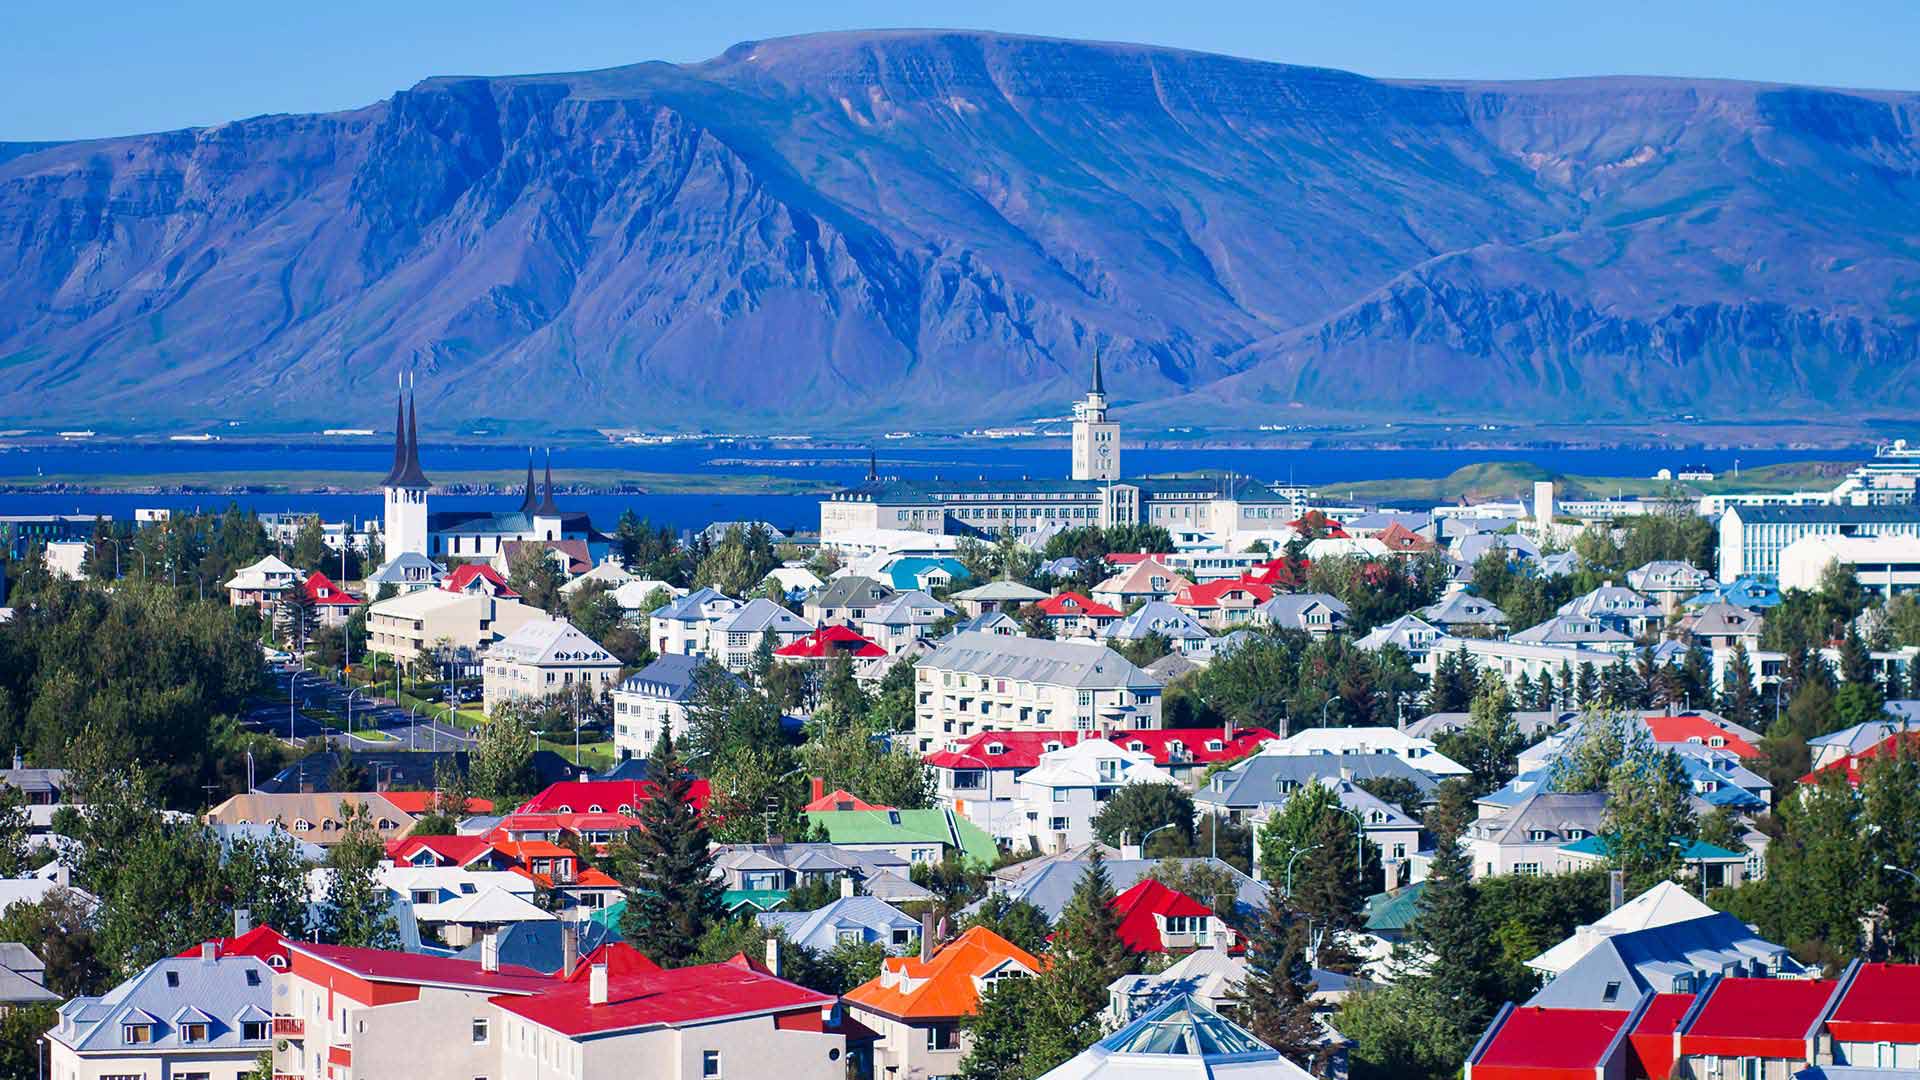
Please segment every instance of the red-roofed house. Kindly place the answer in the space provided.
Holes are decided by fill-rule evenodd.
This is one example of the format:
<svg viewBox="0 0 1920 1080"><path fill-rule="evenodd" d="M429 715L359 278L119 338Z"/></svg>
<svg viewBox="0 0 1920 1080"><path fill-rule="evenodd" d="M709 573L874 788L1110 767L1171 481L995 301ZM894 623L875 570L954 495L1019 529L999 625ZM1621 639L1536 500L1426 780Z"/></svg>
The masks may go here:
<svg viewBox="0 0 1920 1080"><path fill-rule="evenodd" d="M442 589L452 592L485 595L497 598L520 599L520 595L509 586L504 576L492 566L484 563L468 563L455 566L441 585Z"/></svg>
<svg viewBox="0 0 1920 1080"><path fill-rule="evenodd" d="M1920 731L1893 734L1881 741L1858 752L1846 754L1803 776L1798 782L1803 785L1816 785L1830 775L1842 775L1853 788L1859 788L1866 769L1873 760L1895 753L1896 749L1909 754L1920 754Z"/></svg>
<svg viewBox="0 0 1920 1080"><path fill-rule="evenodd" d="M1148 876L1118 895L1111 905L1121 918L1118 935L1129 950L1138 953L1169 953L1213 946L1216 942L1231 947L1234 933L1207 905Z"/></svg>
<svg viewBox="0 0 1920 1080"><path fill-rule="evenodd" d="M1629 1043L1636 1068L1632 1070L1633 1075L1655 1080L1671 1078L1676 1055L1675 1032L1692 1007L1696 995L1685 993L1653 994L1638 1012L1638 1021L1630 1026Z"/></svg>
<svg viewBox="0 0 1920 1080"><path fill-rule="evenodd" d="M641 827L639 819L631 814L599 812L569 812L565 813L508 814L487 836L490 841L520 842L525 841L543 841L570 846L577 842L589 844L596 853L604 854L610 845L622 839L628 831Z"/></svg>
<svg viewBox="0 0 1920 1080"><path fill-rule="evenodd" d="M1063 591L1036 603L1056 637L1093 636L1097 631L1122 617L1124 612L1076 592Z"/></svg>
<svg viewBox="0 0 1920 1080"><path fill-rule="evenodd" d="M215 945L217 956L250 956L263 961L277 970L286 970L290 961L288 939L268 925L245 927L241 922L240 914L236 912L236 936L212 939L209 943ZM181 958L203 957L203 945L197 945L175 955Z"/></svg>
<svg viewBox="0 0 1920 1080"><path fill-rule="evenodd" d="M1276 590L1301 588L1305 583L1305 571L1308 565L1307 560L1302 559L1297 570L1283 558L1251 567L1241 578L1249 584L1260 584Z"/></svg>
<svg viewBox="0 0 1920 1080"><path fill-rule="evenodd" d="M1684 714L1672 716L1650 715L1645 719L1657 745L1689 744L1729 750L1744 760L1754 760L1763 756L1759 749L1738 735L1720 727L1704 717L1694 714Z"/></svg>
<svg viewBox="0 0 1920 1080"><path fill-rule="evenodd" d="M1187 613L1210 629L1219 630L1251 622L1253 609L1273 598L1273 589L1267 585L1241 580L1229 579L1186 586L1178 591L1172 601L1174 606Z"/></svg>
<svg viewBox="0 0 1920 1080"><path fill-rule="evenodd" d="M1838 985L1834 980L1747 978L1718 978L1710 983L1675 1030L1675 1075L1702 1077L1710 1075L1768 1080L1776 1076L1788 1078L1815 1061L1818 1028Z"/></svg>
<svg viewBox="0 0 1920 1080"><path fill-rule="evenodd" d="M1627 1034L1640 1011L1519 1007L1503 1006L1466 1061L1463 1080L1619 1080L1627 1075Z"/></svg>
<svg viewBox="0 0 1920 1080"><path fill-rule="evenodd" d="M515 814L565 814L583 812L592 814L611 813L634 815L653 789L651 781L615 780L565 781L554 783L516 809ZM697 810L705 811L710 788L708 781L702 779L693 781L689 799Z"/></svg>
<svg viewBox="0 0 1920 1080"><path fill-rule="evenodd" d="M311 601L318 624L325 626L340 626L346 623L362 601L333 582L323 573L316 570L309 574L299 587Z"/></svg>
<svg viewBox="0 0 1920 1080"><path fill-rule="evenodd" d="M788 661L822 662L844 655L859 659L883 657L889 655L884 648L850 628L838 625L832 625L819 629L775 650L775 656Z"/></svg>
<svg viewBox="0 0 1920 1080"><path fill-rule="evenodd" d="M1236 761L1258 751L1262 746L1279 738L1271 730L1263 728L1224 728L1174 728L1129 730L1109 733L1106 737L1126 749L1148 753L1157 765L1188 788L1197 788L1207 768L1216 764Z"/></svg>
<svg viewBox="0 0 1920 1080"><path fill-rule="evenodd" d="M431 811L437 799L437 793L432 791L402 791L390 789L382 792L391 803L407 813L420 816ZM490 814L493 810L493 803L489 800L476 797L468 797L465 804L467 814Z"/></svg>
<svg viewBox="0 0 1920 1080"><path fill-rule="evenodd" d="M1374 534L1374 538L1386 546L1391 553L1409 555L1418 554L1437 549L1435 543L1420 536L1401 523L1396 521Z"/></svg>
<svg viewBox="0 0 1920 1080"><path fill-rule="evenodd" d="M421 867L435 866L465 867L489 857L492 850L492 843L485 838L476 836L405 836L387 843L387 858L395 863Z"/></svg>

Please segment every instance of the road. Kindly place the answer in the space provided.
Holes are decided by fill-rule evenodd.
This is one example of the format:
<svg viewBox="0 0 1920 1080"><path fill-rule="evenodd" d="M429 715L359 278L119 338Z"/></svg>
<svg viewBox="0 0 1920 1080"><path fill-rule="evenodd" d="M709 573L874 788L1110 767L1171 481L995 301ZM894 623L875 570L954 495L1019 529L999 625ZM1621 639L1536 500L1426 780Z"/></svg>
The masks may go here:
<svg viewBox="0 0 1920 1080"><path fill-rule="evenodd" d="M348 728L348 691L338 683L304 672L297 674L297 690L290 695L288 672L276 671L272 674L273 697L256 701L244 716L244 724L251 729L300 742L315 735L358 751L471 750L476 741L466 730L430 716L425 709L416 709L412 715L388 699L371 697L365 688L353 692L351 706L351 734L342 733ZM327 727L300 713L302 709L321 710L334 717L334 727ZM365 733L376 729L390 738L368 738Z"/></svg>

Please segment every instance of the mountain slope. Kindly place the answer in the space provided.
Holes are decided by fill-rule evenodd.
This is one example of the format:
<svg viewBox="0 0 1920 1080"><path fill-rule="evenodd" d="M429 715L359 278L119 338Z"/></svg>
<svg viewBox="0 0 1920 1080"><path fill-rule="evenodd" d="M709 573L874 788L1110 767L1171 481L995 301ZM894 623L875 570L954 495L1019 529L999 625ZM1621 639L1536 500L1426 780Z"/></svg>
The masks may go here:
<svg viewBox="0 0 1920 1080"><path fill-rule="evenodd" d="M1671 80L1599 79L1520 84L1410 83L1168 50L963 33L873 32L746 43L707 63L505 78L439 78L347 114L260 117L208 129L0 151L0 356L15 417L114 425L210 415L373 423L398 372L417 371L426 414L443 424L480 417L523 426L946 427L1059 412L1097 354L1123 404L1177 418L1250 423L1321 415L1614 418L1681 410L1730 415L1920 412L1920 95Z"/></svg>

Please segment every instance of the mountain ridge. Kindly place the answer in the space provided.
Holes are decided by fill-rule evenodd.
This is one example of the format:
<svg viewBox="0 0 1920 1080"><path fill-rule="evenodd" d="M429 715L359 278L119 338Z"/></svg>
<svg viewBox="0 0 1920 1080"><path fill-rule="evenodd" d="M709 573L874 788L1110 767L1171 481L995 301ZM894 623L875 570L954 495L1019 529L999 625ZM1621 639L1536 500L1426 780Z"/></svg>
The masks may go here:
<svg viewBox="0 0 1920 1080"><path fill-rule="evenodd" d="M0 356L20 418L110 424L216 413L303 423L344 412L370 422L399 371L417 371L427 413L444 425L515 402L523 426L946 428L1059 413L1098 354L1126 415L1245 425L1277 419L1525 416L1544 421L1622 420L1654 411L1845 416L1860 407L1920 412L1920 273L1920 94L1633 76L1505 83L1390 79L1177 50L962 32L887 31L747 41L708 61L507 77L432 76L384 101L342 113L260 116L205 128L0 152Z"/></svg>

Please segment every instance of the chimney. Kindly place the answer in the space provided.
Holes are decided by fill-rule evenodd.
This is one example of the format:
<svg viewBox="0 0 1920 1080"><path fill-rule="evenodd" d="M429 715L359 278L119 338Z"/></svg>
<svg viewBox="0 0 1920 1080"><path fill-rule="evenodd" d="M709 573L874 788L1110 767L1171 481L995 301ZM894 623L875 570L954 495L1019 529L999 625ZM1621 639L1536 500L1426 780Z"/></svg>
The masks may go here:
<svg viewBox="0 0 1920 1080"><path fill-rule="evenodd" d="M571 979L575 972L579 959L578 946L578 922L567 921L562 923L561 932L562 958L561 973L562 979Z"/></svg>
<svg viewBox="0 0 1920 1080"><path fill-rule="evenodd" d="M245 908L234 909L233 916L233 936L237 938L243 936L249 932L252 927L251 923L250 910Z"/></svg>
<svg viewBox="0 0 1920 1080"><path fill-rule="evenodd" d="M17 747L13 754L12 763L12 768L17 771L24 769L24 760L22 755Z"/></svg>
<svg viewBox="0 0 1920 1080"><path fill-rule="evenodd" d="M483 972L499 972L499 952L498 929L489 925L482 934L481 967Z"/></svg>
<svg viewBox="0 0 1920 1080"><path fill-rule="evenodd" d="M1340 780L1349 784L1354 780L1354 771L1351 766L1341 765L1338 770Z"/></svg>
<svg viewBox="0 0 1920 1080"><path fill-rule="evenodd" d="M219 945L217 941L206 941L201 944L201 959L203 963L214 963L219 957Z"/></svg>
<svg viewBox="0 0 1920 1080"><path fill-rule="evenodd" d="M1613 869L1609 874L1609 886L1610 910L1617 910L1625 903L1624 892L1624 878L1623 871Z"/></svg>
<svg viewBox="0 0 1920 1080"><path fill-rule="evenodd" d="M844 899L855 897L855 883L852 874L850 873L841 876L840 881L840 897Z"/></svg>
<svg viewBox="0 0 1920 1080"><path fill-rule="evenodd" d="M1120 860L1137 861L1144 859L1144 850L1142 844L1129 844L1123 842L1120 847Z"/></svg>
<svg viewBox="0 0 1920 1080"><path fill-rule="evenodd" d="M820 777L810 777L811 801L817 802L823 798L825 793L824 779Z"/></svg>
<svg viewBox="0 0 1920 1080"><path fill-rule="evenodd" d="M608 1001L608 965L604 963L596 963L590 968L589 991L588 1005L605 1005Z"/></svg>
<svg viewBox="0 0 1920 1080"><path fill-rule="evenodd" d="M934 952L935 922L933 911L929 910L922 913L920 921L920 958L923 963L930 961Z"/></svg>
<svg viewBox="0 0 1920 1080"><path fill-rule="evenodd" d="M769 935L765 941L765 966L776 977L782 977L782 961L780 947L780 938L776 935Z"/></svg>

